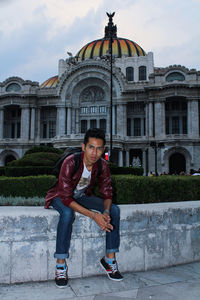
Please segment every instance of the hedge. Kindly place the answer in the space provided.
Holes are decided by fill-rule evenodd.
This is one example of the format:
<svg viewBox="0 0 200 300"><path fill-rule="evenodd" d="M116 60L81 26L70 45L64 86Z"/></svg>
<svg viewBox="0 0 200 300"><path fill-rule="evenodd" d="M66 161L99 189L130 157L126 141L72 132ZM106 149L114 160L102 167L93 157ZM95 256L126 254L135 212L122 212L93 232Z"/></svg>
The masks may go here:
<svg viewBox="0 0 200 300"><path fill-rule="evenodd" d="M26 166L24 167L5 167L5 170L4 175L8 177L18 177L29 176L46 175L51 175L52 173L52 167L48 166L29 166L31 167Z"/></svg>
<svg viewBox="0 0 200 300"><path fill-rule="evenodd" d="M54 166L56 161L57 161L61 154L49 152L37 152L35 153L25 155L21 158L17 160L11 161L13 162L8 163L8 167L12 167L33 166Z"/></svg>
<svg viewBox="0 0 200 300"><path fill-rule="evenodd" d="M5 174L5 167L0 167L0 176L4 176Z"/></svg>
<svg viewBox="0 0 200 300"><path fill-rule="evenodd" d="M24 155L30 154L38 152L49 152L53 153L62 154L64 151L60 149L52 147L46 146L37 146L33 147L30 149L26 151Z"/></svg>
<svg viewBox="0 0 200 300"><path fill-rule="evenodd" d="M171 176L147 177L128 175L112 175L113 197L113 201L118 204L133 204L163 202L198 200L200 199L200 176ZM46 193L50 187L55 181L55 176L37 176L9 178L1 176L0 179L0 194L4 197L23 197L28 198L41 197L45 197ZM0 204L1 206L6 204Z"/></svg>
<svg viewBox="0 0 200 300"><path fill-rule="evenodd" d="M43 175L41 176L17 177L3 177L5 176L0 177L0 195L6 197L24 197L26 198L38 196L36 197L45 197L46 193L50 187L55 181L55 176L51 176Z"/></svg>

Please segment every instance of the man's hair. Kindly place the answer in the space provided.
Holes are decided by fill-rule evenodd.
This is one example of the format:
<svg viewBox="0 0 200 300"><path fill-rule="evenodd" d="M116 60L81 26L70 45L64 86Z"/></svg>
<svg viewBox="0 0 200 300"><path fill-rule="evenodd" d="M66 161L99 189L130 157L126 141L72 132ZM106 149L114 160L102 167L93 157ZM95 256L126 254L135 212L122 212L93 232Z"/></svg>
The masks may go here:
<svg viewBox="0 0 200 300"><path fill-rule="evenodd" d="M103 145L107 144L106 143L105 137L105 133L102 129L96 128L91 128L93 129L88 129L86 133L85 132L84 142L85 146L88 142L90 137L91 138L95 138L103 140Z"/></svg>

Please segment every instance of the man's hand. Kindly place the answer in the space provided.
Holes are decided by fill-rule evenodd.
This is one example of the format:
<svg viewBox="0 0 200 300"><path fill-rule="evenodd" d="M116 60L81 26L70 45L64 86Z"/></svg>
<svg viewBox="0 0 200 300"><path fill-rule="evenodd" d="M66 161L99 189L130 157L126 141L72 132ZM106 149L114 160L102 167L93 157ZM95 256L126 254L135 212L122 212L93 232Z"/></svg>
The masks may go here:
<svg viewBox="0 0 200 300"><path fill-rule="evenodd" d="M107 214L96 213L94 217L94 219L97 224L101 229L102 230L107 232L111 232L109 231L113 230L113 226L110 224L110 220L111 220L109 215Z"/></svg>

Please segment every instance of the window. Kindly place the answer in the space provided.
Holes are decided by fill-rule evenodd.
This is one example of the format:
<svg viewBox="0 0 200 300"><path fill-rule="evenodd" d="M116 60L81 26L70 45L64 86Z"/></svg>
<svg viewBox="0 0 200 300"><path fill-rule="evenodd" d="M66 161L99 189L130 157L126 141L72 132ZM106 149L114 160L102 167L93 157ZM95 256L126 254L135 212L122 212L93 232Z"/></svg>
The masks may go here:
<svg viewBox="0 0 200 300"><path fill-rule="evenodd" d="M182 97L174 97L167 99L167 100L165 104L166 122L166 126L165 131L166 129L166 134L187 134L187 101Z"/></svg>
<svg viewBox="0 0 200 300"><path fill-rule="evenodd" d="M100 129L104 130L105 133L106 131L106 120L104 119L100 119Z"/></svg>
<svg viewBox="0 0 200 300"><path fill-rule="evenodd" d="M179 117L172 117L172 134L179 134L180 130L179 123Z"/></svg>
<svg viewBox="0 0 200 300"><path fill-rule="evenodd" d="M134 81L134 71L133 67L127 67L126 70L126 77L127 81Z"/></svg>
<svg viewBox="0 0 200 300"><path fill-rule="evenodd" d="M96 119L92 119L91 121L90 119L90 128L96 128L97 127L96 124Z"/></svg>
<svg viewBox="0 0 200 300"><path fill-rule="evenodd" d="M131 136L131 120L129 117L127 120L127 136Z"/></svg>
<svg viewBox="0 0 200 300"><path fill-rule="evenodd" d="M81 114L87 114L88 112L88 108L86 107L81 107Z"/></svg>
<svg viewBox="0 0 200 300"><path fill-rule="evenodd" d="M41 112L41 138L53 138L55 135L56 137L56 116L57 112L55 107L42 107Z"/></svg>
<svg viewBox="0 0 200 300"><path fill-rule="evenodd" d="M19 107L15 106L10 106L5 109L4 130L4 137L7 138L20 138L21 116L21 110Z"/></svg>
<svg viewBox="0 0 200 300"><path fill-rule="evenodd" d="M135 118L134 121L134 136L141 136L141 119L139 118Z"/></svg>
<svg viewBox="0 0 200 300"><path fill-rule="evenodd" d="M6 88L6 92L19 92L21 89L20 85L16 83L13 83L9 84Z"/></svg>
<svg viewBox="0 0 200 300"><path fill-rule="evenodd" d="M184 81L185 79L184 75L178 72L172 72L174 73L170 73L166 78L166 81L171 82L175 80L180 81Z"/></svg>
<svg viewBox="0 0 200 300"><path fill-rule="evenodd" d="M95 114L97 111L97 107L96 106L92 106L90 109L90 113L93 114Z"/></svg>
<svg viewBox="0 0 200 300"><path fill-rule="evenodd" d="M100 106L99 109L100 114L105 114L106 112L106 107L104 106Z"/></svg>
<svg viewBox="0 0 200 300"><path fill-rule="evenodd" d="M87 120L81 120L81 133L85 133L87 130Z"/></svg>
<svg viewBox="0 0 200 300"><path fill-rule="evenodd" d="M140 66L139 69L139 80L146 80L146 67L144 66Z"/></svg>

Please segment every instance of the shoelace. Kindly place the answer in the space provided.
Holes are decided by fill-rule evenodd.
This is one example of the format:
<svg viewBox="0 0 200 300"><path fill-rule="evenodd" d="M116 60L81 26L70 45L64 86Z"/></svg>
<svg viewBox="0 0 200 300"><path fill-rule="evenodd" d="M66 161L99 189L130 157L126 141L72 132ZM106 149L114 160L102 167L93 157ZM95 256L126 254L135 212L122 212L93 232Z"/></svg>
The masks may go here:
<svg viewBox="0 0 200 300"><path fill-rule="evenodd" d="M56 274L57 278L60 278L58 279L64 278L65 280L66 276L66 267L65 269L57 268L56 270Z"/></svg>
<svg viewBox="0 0 200 300"><path fill-rule="evenodd" d="M115 263L111 264L109 264L110 267L113 273L117 272L118 270L117 264Z"/></svg>

